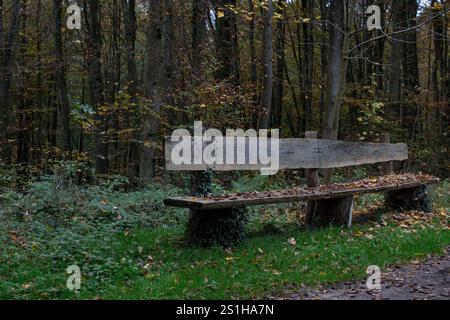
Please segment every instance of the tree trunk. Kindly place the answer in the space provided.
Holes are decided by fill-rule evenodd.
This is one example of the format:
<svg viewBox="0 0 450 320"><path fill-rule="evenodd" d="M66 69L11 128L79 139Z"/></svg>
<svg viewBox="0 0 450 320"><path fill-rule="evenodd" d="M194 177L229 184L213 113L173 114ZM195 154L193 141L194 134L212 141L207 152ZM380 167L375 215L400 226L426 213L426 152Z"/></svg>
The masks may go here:
<svg viewBox="0 0 450 320"><path fill-rule="evenodd" d="M417 53L417 28L416 30L417 23L416 19L418 7L417 0L405 0L405 12L401 13L403 14L402 19L408 19L405 28L410 30L404 33L403 51L403 60L404 70L405 86L409 93L416 94L420 92L419 84L418 58Z"/></svg>
<svg viewBox="0 0 450 320"><path fill-rule="evenodd" d="M384 88L383 81L383 61L385 46L385 37L376 40L375 44L373 48L373 62L376 63L373 68L375 74L377 86L376 87L378 93L382 93ZM376 3L381 9L381 26L384 27L385 25L386 17L385 0L377 0ZM374 32L376 37L382 35L382 32L389 32L386 30L381 31L377 29Z"/></svg>
<svg viewBox="0 0 450 320"><path fill-rule="evenodd" d="M88 59L87 57L90 98L91 105L96 109L95 119L98 124L95 137L95 164L97 173L106 175L108 168L107 149L108 145L106 141L106 135L107 127L105 122L104 97L104 88L102 76L101 53L102 43L102 39L100 15L101 13L100 2L95 0L84 0L86 10L85 17L85 23L87 27L87 40Z"/></svg>
<svg viewBox="0 0 450 320"><path fill-rule="evenodd" d="M160 145L161 141L159 134L160 130L160 124L159 117L161 114L161 108L163 103L171 104L171 89L175 87L176 80L175 65L176 67L174 44L175 40L174 35L174 18L173 5L171 0L151 0L149 8L149 22L147 34L147 52L145 88L145 94L146 98L150 99L152 108L151 113L148 113L149 119L144 121L143 138L143 145L141 153L140 170L140 175L141 183L144 184L151 182L155 174L156 166L157 150L156 145Z"/></svg>
<svg viewBox="0 0 450 320"><path fill-rule="evenodd" d="M151 0L149 3L149 22L147 30L147 56L145 76L145 94L146 98L151 99L152 113L159 114L161 109L162 99L162 75L163 71L162 60L163 49L164 25L163 5L162 0ZM144 126L142 134L142 144L140 162L140 179L142 184L146 184L152 181L155 171L155 163L156 151L153 145L156 141L156 136L159 131L159 122L157 117L152 116L147 112L149 118L144 121Z"/></svg>
<svg viewBox="0 0 450 320"><path fill-rule="evenodd" d="M122 0L122 8L124 19L124 24L126 37L127 61L127 73L128 91L133 99L137 92L137 81L136 52L136 18L136 0Z"/></svg>
<svg viewBox="0 0 450 320"><path fill-rule="evenodd" d="M55 41L55 78L58 101L58 119L60 122L59 126L61 131L62 149L64 153L72 151L71 145L70 122L70 107L67 94L67 90L65 66L64 53L61 30L62 26L62 8L63 0L54 0L53 5L53 13L55 20L54 43Z"/></svg>
<svg viewBox="0 0 450 320"><path fill-rule="evenodd" d="M136 0L122 0L122 10L124 18L124 24L126 37L127 59L127 86L130 97L130 102L137 106L138 101L137 97L138 79L136 61L136 32L137 28L136 15ZM134 128L133 135L134 138L130 145L129 160L129 165L134 175L139 177L139 144L136 142L139 138L138 129L140 126L140 120L138 114L137 116L135 111L133 114L128 116L129 117L128 122L129 126Z"/></svg>
<svg viewBox="0 0 450 320"><path fill-rule="evenodd" d="M9 115L11 108L11 94L12 68L16 43L16 39L19 33L21 21L21 16L22 0L14 1L10 9L10 20L9 27L6 34L3 19L5 14L3 0L1 0L0 3L0 55L0 143L2 159L5 163L9 163L11 159L11 150L8 141L9 133L8 135Z"/></svg>
<svg viewBox="0 0 450 320"><path fill-rule="evenodd" d="M390 100L387 109L387 116L392 119L392 118L399 114L399 109L401 97L401 51L403 35L401 33L392 35L391 55L390 62L390 79L389 94ZM392 32L396 32L404 28L404 11L403 0L392 0Z"/></svg>
<svg viewBox="0 0 450 320"><path fill-rule="evenodd" d="M239 64L238 49L237 26L236 15L232 9L236 8L236 0L217 0L216 17L216 51L219 62L219 66L215 76L217 79L222 80L229 79L232 83L237 84L239 83Z"/></svg>
<svg viewBox="0 0 450 320"><path fill-rule="evenodd" d="M268 0L268 7L265 13L264 41L263 57L264 65L264 86L263 95L260 112L258 128L261 129L267 129L269 126L269 122L272 109L271 104L272 104L273 84L273 57L272 32L272 27L273 7L272 0Z"/></svg>
<svg viewBox="0 0 450 320"><path fill-rule="evenodd" d="M311 129L313 117L312 107L313 91L314 63L314 39L313 26L312 22L314 18L314 0L302 0L302 7L307 17L311 20L303 23L303 34L304 44L303 48L304 64L303 70L304 72L303 81L305 109L304 120L304 130L307 131Z"/></svg>
<svg viewBox="0 0 450 320"><path fill-rule="evenodd" d="M283 105L284 85L284 75L285 53L285 26L286 22L285 11L285 7L286 5L285 0L278 0L276 8L277 19L276 28L276 44L275 48L276 62L274 82L274 90L273 105L274 109L272 115L273 122L272 120L273 127L277 128L281 128L282 122Z"/></svg>
<svg viewBox="0 0 450 320"><path fill-rule="evenodd" d="M336 27L331 27L330 38L330 45L329 64L327 80L327 97L326 120L324 134L324 138L336 140L338 136L339 122L341 106L346 84L346 78L348 62L348 55L350 40L350 30L352 22L351 14L352 10L347 6L345 1L337 0L333 0L332 5L332 11L330 15L332 17L332 21Z"/></svg>
<svg viewBox="0 0 450 320"><path fill-rule="evenodd" d="M352 14L353 10L346 1L334 0L332 3L330 16L334 26L331 27L330 38L330 47L329 62L327 80L327 101L326 114L323 137L326 139L336 140L338 137L340 113L346 85L346 80L348 63L348 59L347 55L349 51L350 39L350 33L353 20ZM331 183L332 170L325 170L325 183Z"/></svg>
<svg viewBox="0 0 450 320"><path fill-rule="evenodd" d="M196 81L200 81L204 76L204 71L202 65L202 58L204 47L204 43L206 30L206 26L208 10L208 5L206 0L193 0L192 23L192 67Z"/></svg>
<svg viewBox="0 0 450 320"><path fill-rule="evenodd" d="M257 126L258 116L257 108L258 94L258 86L257 63L257 58L255 40L255 20L256 14L254 5L253 0L248 0L249 12L251 14L251 18L249 24L249 29L248 36L250 55L250 78L253 90L252 97L252 103L251 118L252 126L255 127Z"/></svg>
<svg viewBox="0 0 450 320"><path fill-rule="evenodd" d="M441 87L446 87L437 79L441 78L445 78L445 72L442 72L445 65L444 48L445 43L446 39L444 32L444 17L438 17L433 20L432 30L433 30L434 60L432 67L431 74L431 81L433 90L433 94L434 104L442 100ZM432 0L431 7L435 7L436 0Z"/></svg>
<svg viewBox="0 0 450 320"><path fill-rule="evenodd" d="M17 91L21 93L17 96L17 107L16 112L19 117L17 125L16 143L17 147L17 163L28 165L30 161L31 124L30 113L27 106L31 105L29 89L30 72L25 67L27 63L27 47L29 39L27 33L21 32L19 35L20 50L17 59L15 59L15 64L19 65L19 70L21 67L23 71L18 74L16 79L17 87ZM21 12L21 29L26 30L27 21L29 13L27 1L23 0L23 4ZM23 169L23 174L27 174L25 167L20 167L19 172Z"/></svg>

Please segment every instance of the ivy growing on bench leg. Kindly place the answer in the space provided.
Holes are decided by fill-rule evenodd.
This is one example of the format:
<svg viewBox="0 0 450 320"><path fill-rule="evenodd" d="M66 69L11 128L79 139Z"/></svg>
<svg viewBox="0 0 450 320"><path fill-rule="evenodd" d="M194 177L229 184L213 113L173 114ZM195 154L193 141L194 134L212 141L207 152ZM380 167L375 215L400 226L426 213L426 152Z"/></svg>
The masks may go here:
<svg viewBox="0 0 450 320"><path fill-rule="evenodd" d="M427 212L431 212L432 208L432 203L429 194L429 190L427 186L424 185L416 188L413 188L390 191L385 194L385 205L387 209L398 211L409 210L417 210Z"/></svg>
<svg viewBox="0 0 450 320"><path fill-rule="evenodd" d="M243 239L245 234L245 226L247 221L246 208L241 207L239 208L231 208L212 210L191 210L186 233L187 242L192 245L197 245L207 247L215 245L219 245L229 247ZM212 171L206 171L204 172L195 172L192 174L191 187L191 194L198 197L207 195L212 192L212 183L213 175Z"/></svg>
<svg viewBox="0 0 450 320"><path fill-rule="evenodd" d="M227 209L207 210L191 210L187 231L187 240L189 244L198 245L206 247L217 245L228 247L233 245L243 239L245 234L245 225L247 221L246 210L245 208L225 208Z"/></svg>

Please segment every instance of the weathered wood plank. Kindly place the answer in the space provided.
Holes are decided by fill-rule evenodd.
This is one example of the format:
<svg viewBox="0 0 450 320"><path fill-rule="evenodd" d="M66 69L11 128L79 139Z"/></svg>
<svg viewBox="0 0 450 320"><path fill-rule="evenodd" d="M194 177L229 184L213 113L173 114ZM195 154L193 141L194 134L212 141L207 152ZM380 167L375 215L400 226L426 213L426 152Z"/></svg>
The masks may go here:
<svg viewBox="0 0 450 320"><path fill-rule="evenodd" d="M251 206L256 205L273 204L295 202L307 200L318 200L349 197L359 194L374 193L381 192L404 189L415 188L424 185L438 183L438 179L432 180L388 185L384 186L367 188L355 188L331 191L320 191L309 189L302 190L295 194L283 194L283 192L288 192L289 190L274 192L271 196L263 192L261 197L252 197L248 198L238 197L234 199L217 200L205 198L186 197L182 198L170 198L164 200L164 204L168 206L202 210L221 209L225 208Z"/></svg>
<svg viewBox="0 0 450 320"><path fill-rule="evenodd" d="M330 140L302 139L279 139L279 164L278 169L296 169L300 168L311 169L325 169L393 161L401 161L408 159L408 149L406 144L373 143L357 142L349 142ZM223 144L218 143L218 148L222 147L223 153L223 163L219 162L211 164L195 164L194 157L194 147L192 142L191 147L191 164L188 163L174 164L172 160L172 151L179 142L173 142L167 137L165 146L166 154L166 170L176 170L199 171L210 169L217 171L250 170L259 170L270 166L262 164L254 148L249 153L249 139L246 138L243 148L239 150L235 142L233 150L227 150L226 146L225 137ZM235 155L227 161L227 152L231 152ZM267 153L268 157L273 159L270 147ZM204 147L212 143L203 142ZM239 162L237 158L238 154L241 158ZM271 140L266 144L271 146Z"/></svg>

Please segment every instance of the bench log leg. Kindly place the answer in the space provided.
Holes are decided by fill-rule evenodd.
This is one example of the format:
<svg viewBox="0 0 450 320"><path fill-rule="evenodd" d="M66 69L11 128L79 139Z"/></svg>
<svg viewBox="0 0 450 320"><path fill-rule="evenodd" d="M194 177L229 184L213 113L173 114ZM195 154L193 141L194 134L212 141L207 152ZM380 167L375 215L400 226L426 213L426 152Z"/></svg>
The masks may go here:
<svg viewBox="0 0 450 320"><path fill-rule="evenodd" d="M186 239L188 244L208 247L216 244L227 247L231 246L243 238L245 225L247 221L246 212L246 208L224 208L226 209L208 210L190 210L190 214L186 232ZM213 172L210 170L203 172L192 172L191 177L191 194L194 196L204 196L212 192L212 188Z"/></svg>
<svg viewBox="0 0 450 320"><path fill-rule="evenodd" d="M385 194L385 205L388 209L397 211L410 210L417 210L427 212L431 212L432 209L431 200L429 196L429 191L427 186L419 186L421 187L390 191Z"/></svg>
<svg viewBox="0 0 450 320"><path fill-rule="evenodd" d="M205 247L209 247L215 245L220 245L226 247L231 246L243 239L245 235L245 227L247 220L245 208L241 207L242 208L231 208L212 210L191 210L186 233L187 242L192 245L196 245Z"/></svg>
<svg viewBox="0 0 450 320"><path fill-rule="evenodd" d="M313 228L322 227L330 225L334 225L351 227L352 221L353 197L334 198L332 199L317 200L312 203L314 208L310 208L308 226Z"/></svg>

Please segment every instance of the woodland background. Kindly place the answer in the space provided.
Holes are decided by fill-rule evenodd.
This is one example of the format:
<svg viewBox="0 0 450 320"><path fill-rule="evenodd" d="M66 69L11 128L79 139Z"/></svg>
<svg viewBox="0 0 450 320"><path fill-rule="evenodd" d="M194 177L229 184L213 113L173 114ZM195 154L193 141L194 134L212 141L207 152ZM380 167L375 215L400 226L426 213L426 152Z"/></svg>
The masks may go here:
<svg viewBox="0 0 450 320"><path fill-rule="evenodd" d="M262 0L101 0L66 1L60 0L0 0L0 137L2 170L12 170L20 179L58 172L63 167L79 183L116 175L126 177L128 186L132 188L160 180L164 172L162 148L163 136L180 127L191 128L194 120L202 120L205 126L220 128L280 128L283 137L302 137L307 130L319 131L319 137L352 141L377 141L380 132L391 132L393 142L407 142L410 148L411 158L397 169L407 171L424 171L445 177L449 175L449 116L450 74L449 29L450 1L382 0ZM71 3L82 7L82 30L66 29L66 9ZM381 7L382 30L368 30L366 9L372 3Z"/></svg>

